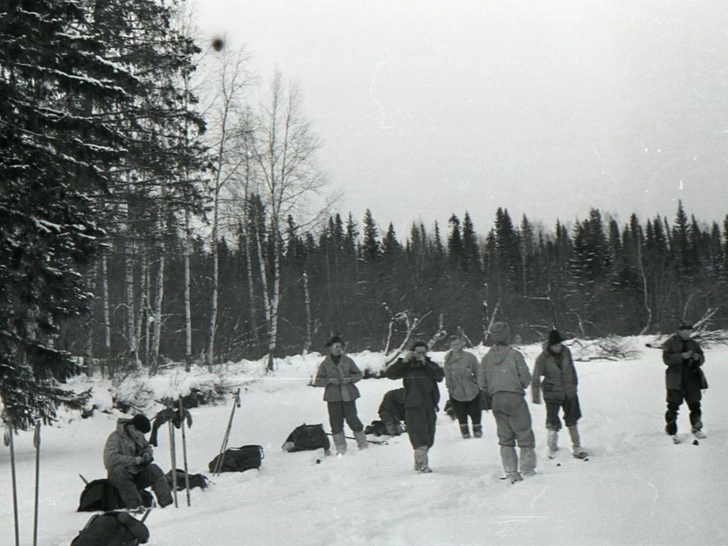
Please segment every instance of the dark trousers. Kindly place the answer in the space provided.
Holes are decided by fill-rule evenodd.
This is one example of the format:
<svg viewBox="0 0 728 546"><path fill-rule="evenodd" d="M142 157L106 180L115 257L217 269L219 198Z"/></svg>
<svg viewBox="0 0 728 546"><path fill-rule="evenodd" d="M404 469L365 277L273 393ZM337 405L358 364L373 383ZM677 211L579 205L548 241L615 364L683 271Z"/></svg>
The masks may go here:
<svg viewBox="0 0 728 546"><path fill-rule="evenodd" d="M702 416L700 396L701 394L699 390L695 393L685 393L679 389L667 389L667 395L666 399L667 405L667 410L665 416L666 423L670 428L669 433L674 434L677 432L677 420L680 407L685 400L690 411L689 417L692 427L698 429L702 429Z"/></svg>
<svg viewBox="0 0 728 546"><path fill-rule="evenodd" d="M574 396L563 401L545 400L546 408L546 429L558 431L562 429L562 423L559 416L560 411L563 410L563 415L566 426L569 427L576 425L578 421L582 416L578 396Z"/></svg>
<svg viewBox="0 0 728 546"><path fill-rule="evenodd" d="M139 490L144 489L151 486L160 505L165 505L171 495L170 489L163 472L156 464L152 463L142 468L139 472L135 473L130 472L129 468L123 467L116 467L108 472L108 480L118 491L126 507L132 509L140 507L142 502Z"/></svg>
<svg viewBox="0 0 728 546"><path fill-rule="evenodd" d="M345 402L327 402L329 418L332 434L341 433L344 429L344 420L353 432L358 432L363 430L363 425L358 417L358 415L355 401L349 401Z"/></svg>
<svg viewBox="0 0 728 546"><path fill-rule="evenodd" d="M428 405L407 407L405 411L405 422L411 445L415 449L422 447L431 448L434 444L436 421L436 414L434 406Z"/></svg>
<svg viewBox="0 0 728 546"><path fill-rule="evenodd" d="M464 402L450 398L450 400L458 421L460 425L468 425L468 416L472 421L473 425L477 425L481 424L482 409L479 396L476 396L473 400Z"/></svg>

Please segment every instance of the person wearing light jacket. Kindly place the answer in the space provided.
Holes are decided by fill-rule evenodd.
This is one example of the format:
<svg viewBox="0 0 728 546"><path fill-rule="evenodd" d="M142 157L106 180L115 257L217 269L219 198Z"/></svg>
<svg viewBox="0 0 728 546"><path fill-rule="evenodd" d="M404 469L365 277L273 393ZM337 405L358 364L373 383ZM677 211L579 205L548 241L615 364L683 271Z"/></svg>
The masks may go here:
<svg viewBox="0 0 728 546"><path fill-rule="evenodd" d="M314 383L315 386L325 388L323 400L327 402L328 415L334 442L338 455L346 454L347 444L344 429L344 421L350 427L353 432L359 449L366 449L368 445L364 427L358 416L356 402L360 395L355 383L361 380L363 376L353 359L344 354L344 340L339 336L334 336L326 343L329 353L319 366Z"/></svg>
<svg viewBox="0 0 728 546"><path fill-rule="evenodd" d="M479 438L483 435L481 420L482 412L482 406L480 400L480 391L478 383L478 370L479 364L477 358L470 352L463 350L463 341L461 337L453 334L450 338L450 349L444 357L444 368L446 385L452 406L458 420L462 437L466 439L470 438L470 432L468 422L468 417L472 421L474 437Z"/></svg>
<svg viewBox="0 0 728 546"><path fill-rule="evenodd" d="M141 508L142 502L139 490L151 486L154 491L159 506L163 508L173 502L171 491L163 471L153 462L153 450L143 435L151 431L151 425L147 417L142 414L137 414L132 419L122 418L118 419L116 430L110 434L106 441L103 458L109 481L118 491L126 508L133 510Z"/></svg>
<svg viewBox="0 0 728 546"><path fill-rule="evenodd" d="M557 330L552 330L543 346L543 350L537 358L534 366L531 390L533 404L541 404L541 392L546 405L546 418L547 440L549 451L549 458L554 458L558 449L558 433L563 426L558 412L563 411L564 420L571 439L574 457L581 458L587 458L587 452L582 448L577 423L582 416L577 392L578 382L578 377L570 349L563 344L564 339Z"/></svg>
<svg viewBox="0 0 728 546"><path fill-rule="evenodd" d="M532 378L523 354L510 344L510 328L505 322L495 322L490 329L490 335L494 344L481 361L478 378L479 386L492 398L492 409L496 422L502 462L507 477L514 483L534 474L537 462L531 416L525 397L525 390L530 384ZM515 445L518 445L520 454L516 452Z"/></svg>

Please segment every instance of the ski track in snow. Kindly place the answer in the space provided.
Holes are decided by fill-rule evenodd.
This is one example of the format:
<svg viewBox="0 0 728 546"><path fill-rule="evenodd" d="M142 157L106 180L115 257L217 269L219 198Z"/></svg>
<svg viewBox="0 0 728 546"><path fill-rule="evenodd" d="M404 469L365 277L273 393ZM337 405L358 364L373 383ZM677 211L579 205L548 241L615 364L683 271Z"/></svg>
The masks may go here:
<svg viewBox="0 0 728 546"><path fill-rule="evenodd" d="M530 405L539 458L538 474L512 486L503 476L492 413L484 414L484 438L462 440L456 423L440 411L435 445L429 457L434 473L425 475L412 471L413 451L405 434L360 452L351 439L346 457L323 457L321 452L284 453L280 448L289 433L301 423L328 423L322 389L306 386L321 359L319 355L291 358L269 377L262 373L263 362L219 367L231 383L244 382L241 408L236 410L229 446L263 444L266 453L261 470L212 477L206 465L218 452L231 410L231 396L222 405L191 409L194 424L187 432L189 472L206 474L214 482L207 491L191 491L192 506L187 508L185 491L178 493L179 508L154 509L147 520L151 546L214 544L218 546L245 544L316 546L362 545L385 546L458 546L496 544L547 545L728 545L725 518L728 511L728 450L728 407L723 400L728 390L727 348L708 349L705 370L711 385L702 402L708 438L693 446L685 405L679 416L681 444L675 446L664 432L664 368L658 351L646 350L636 360L576 362L583 417L579 424L583 443L590 455L588 462L572 458L565 429L560 434L556 459L546 457L545 405ZM90 479L105 477L101 450L119 415L98 414L87 420L66 412L55 426L42 428L39 545L68 546L92 514L75 512L83 485L79 473ZM21 544L32 544L34 468L32 431L15 436L19 497ZM6 447L0 453L0 533L12 544L13 521L9 453ZM360 382L359 416L366 425L377 418L376 411L384 393L402 382L370 379ZM183 373L149 379L148 384L157 393L172 393L185 383ZM166 472L170 467L168 432L162 427L154 459ZM380 369L383 358L379 353L352 354L360 368ZM108 399L109 382L95 382L96 400ZM539 347L529 346L524 349L531 369ZM181 438L177 430L177 467L182 467ZM151 417L161 408L151 405L146 412ZM480 359L487 349L480 347L473 350ZM441 408L448 396L443 382ZM435 352L432 357L441 363L444 353Z"/></svg>

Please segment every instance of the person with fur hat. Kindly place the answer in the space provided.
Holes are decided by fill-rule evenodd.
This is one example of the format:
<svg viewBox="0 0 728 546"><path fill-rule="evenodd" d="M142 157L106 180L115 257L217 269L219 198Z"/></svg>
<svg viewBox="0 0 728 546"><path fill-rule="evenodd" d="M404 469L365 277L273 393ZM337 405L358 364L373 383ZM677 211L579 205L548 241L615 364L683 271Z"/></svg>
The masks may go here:
<svg viewBox="0 0 728 546"><path fill-rule="evenodd" d="M492 409L496 422L502 462L507 477L513 483L523 480L523 476L534 475L537 462L531 416L525 397L525 390L531 383L531 374L522 353L510 344L510 328L505 322L495 322L490 329L490 335L493 345L481 360L478 379L479 386L492 399ZM518 445L520 454L516 452L515 445Z"/></svg>
<svg viewBox="0 0 728 546"><path fill-rule="evenodd" d="M546 418L547 440L549 451L549 458L554 458L558 449L558 433L563 426L558 412L563 411L564 420L572 442L572 452L574 457L583 459L588 456L587 452L582 448L577 423L582 416L577 392L578 378L571 353L569 348L563 344L564 338L557 330L552 330L543 346L543 350L536 359L531 386L532 400L534 404L541 404L541 393L546 406Z"/></svg>
<svg viewBox="0 0 728 546"><path fill-rule="evenodd" d="M451 335L450 340L450 349L444 357L445 380L452 406L458 421L462 437L466 439L471 438L468 422L468 417L472 421L473 429L473 435L477 438L482 437L483 433L481 421L482 411L482 405L480 401L480 391L477 380L479 363L475 355L463 349L463 338L458 335Z"/></svg>
<svg viewBox="0 0 728 546"><path fill-rule="evenodd" d="M683 321L677 330L662 346L662 359L666 366L667 410L665 414L666 425L665 430L666 434L676 437L678 429L677 422L680 405L685 401L690 411L689 417L691 425L691 432L698 438L704 438L701 406L702 390L707 388L707 382L701 368L705 361L703 350L696 340L692 338L693 325Z"/></svg>
<svg viewBox="0 0 728 546"><path fill-rule="evenodd" d="M327 343L328 354L319 366L314 382L314 386L325 388L323 400L327 402L327 406L332 435L338 456L347 452L347 444L344 429L344 421L350 427L353 432L359 449L366 449L368 445L364 427L358 416L356 402L360 395L355 383L361 380L363 375L353 359L343 353L345 344L341 336L333 336Z"/></svg>
<svg viewBox="0 0 728 546"><path fill-rule="evenodd" d="M419 472L426 473L432 472L428 459L428 453L434 444L436 425L436 414L440 396L438 384L444 377L444 370L427 356L428 344L420 339L413 343L411 350L406 351L401 357L387 367L385 371L386 377L393 380L402 379L405 392L405 423L410 442L414 450L414 469Z"/></svg>
<svg viewBox="0 0 728 546"><path fill-rule="evenodd" d="M117 489L126 508L133 510L141 508L142 502L139 490L151 486L155 494L159 506L163 508L173 502L171 491L163 471L153 461L153 449L144 436L151 431L151 424L148 418L142 414L138 414L131 418L118 418L116 430L110 434L106 442L103 457L109 483Z"/></svg>

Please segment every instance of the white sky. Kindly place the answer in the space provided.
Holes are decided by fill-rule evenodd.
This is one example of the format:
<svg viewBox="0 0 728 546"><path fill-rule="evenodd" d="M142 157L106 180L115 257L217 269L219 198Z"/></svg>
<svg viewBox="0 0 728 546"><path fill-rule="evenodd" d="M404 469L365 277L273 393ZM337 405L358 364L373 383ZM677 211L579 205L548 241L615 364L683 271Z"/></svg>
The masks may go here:
<svg viewBox="0 0 728 546"><path fill-rule="evenodd" d="M586 217L591 206L615 215L622 225L635 211L643 222L659 213L673 220L679 198L699 220L722 222L728 212L724 189L728 171L728 14L724 0L499 0L245 0L199 0L197 22L206 34L227 34L229 47L246 46L254 58L252 67L261 77L269 78L277 65L285 77L297 80L302 88L307 115L325 144L318 157L333 186L345 194L338 211L352 214L360 221L367 206L383 232L390 220L403 240L412 220L422 219L428 227L437 219L444 229L451 214L469 212L479 234L491 229L497 207L506 207L516 223L524 215L551 228L556 218L569 222Z"/></svg>

